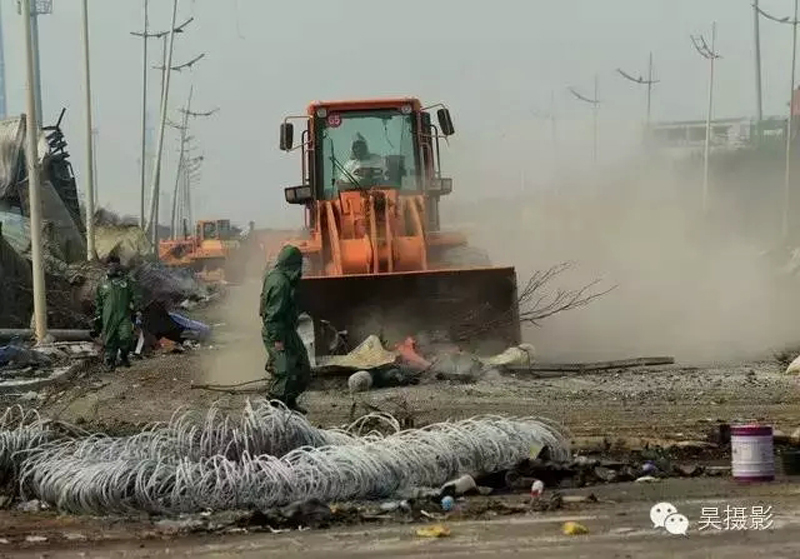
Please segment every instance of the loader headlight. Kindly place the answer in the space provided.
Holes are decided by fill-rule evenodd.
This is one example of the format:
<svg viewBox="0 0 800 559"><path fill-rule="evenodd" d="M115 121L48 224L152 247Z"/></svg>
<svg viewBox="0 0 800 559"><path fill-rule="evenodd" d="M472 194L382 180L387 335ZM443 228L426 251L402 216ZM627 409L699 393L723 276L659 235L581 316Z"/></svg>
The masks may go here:
<svg viewBox="0 0 800 559"><path fill-rule="evenodd" d="M313 200L313 191L311 186L307 185L285 188L285 198L287 203L294 204L304 204L312 200Z"/></svg>
<svg viewBox="0 0 800 559"><path fill-rule="evenodd" d="M403 105L401 108L401 113L405 115L407 115L411 114L412 110L412 106L410 105Z"/></svg>
<svg viewBox="0 0 800 559"><path fill-rule="evenodd" d="M327 109L323 107L317 108L316 115L319 118L323 118L327 117L328 113Z"/></svg>
<svg viewBox="0 0 800 559"><path fill-rule="evenodd" d="M430 183L430 187L429 188L432 193L440 195L444 195L448 194L452 192L453 182L452 178L433 178Z"/></svg>

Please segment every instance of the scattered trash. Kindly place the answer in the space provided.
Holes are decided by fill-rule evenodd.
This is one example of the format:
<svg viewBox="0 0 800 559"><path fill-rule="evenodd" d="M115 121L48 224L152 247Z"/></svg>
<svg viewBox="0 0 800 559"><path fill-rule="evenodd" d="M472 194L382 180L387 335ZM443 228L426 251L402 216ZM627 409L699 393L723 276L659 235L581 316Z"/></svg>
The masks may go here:
<svg viewBox="0 0 800 559"><path fill-rule="evenodd" d="M84 534L78 533L64 533L63 536L67 541L86 541L88 538Z"/></svg>
<svg viewBox="0 0 800 559"><path fill-rule="evenodd" d="M643 476L636 479L635 481L638 483L652 483L660 481L660 479L659 478L647 475L648 476Z"/></svg>
<svg viewBox="0 0 800 559"><path fill-rule="evenodd" d="M441 501L441 505L443 510L447 512L451 511L455 505L455 501L452 496L446 495L448 496L443 497Z"/></svg>
<svg viewBox="0 0 800 559"><path fill-rule="evenodd" d="M642 472L647 475L651 475L656 472L657 472L658 468L652 461L649 461L645 462L642 468Z"/></svg>
<svg viewBox="0 0 800 559"><path fill-rule="evenodd" d="M436 356L431 364L430 371L434 379L467 383L474 383L481 377L483 370L483 363L475 356L471 354L462 352L456 352L452 353L446 353Z"/></svg>
<svg viewBox="0 0 800 559"><path fill-rule="evenodd" d="M381 503L380 510L386 512L394 512L399 510L405 512L411 511L410 503L406 500L402 500L400 501L392 501Z"/></svg>
<svg viewBox="0 0 800 559"><path fill-rule="evenodd" d="M30 513L42 511L47 509L48 507L46 504L37 499L32 499L34 500L25 501L17 505L17 509L23 512Z"/></svg>
<svg viewBox="0 0 800 559"><path fill-rule="evenodd" d="M594 467L594 474L601 480L607 483L612 483L617 481L618 475L616 471L612 469L601 466Z"/></svg>
<svg viewBox="0 0 800 559"><path fill-rule="evenodd" d="M704 468L696 464L691 464L689 465L678 465L674 466L674 470L680 475L684 477L694 477L700 475L704 472Z"/></svg>
<svg viewBox="0 0 800 559"><path fill-rule="evenodd" d="M29 543L40 543L47 542L48 538L44 536L33 535L29 535L25 537L25 541Z"/></svg>
<svg viewBox="0 0 800 559"><path fill-rule="evenodd" d="M539 480L535 480L532 484L530 489L530 493L531 497L536 498L540 497L544 491L544 484Z"/></svg>
<svg viewBox="0 0 800 559"><path fill-rule="evenodd" d="M449 481L442 486L441 491L441 495L458 496L477 490L477 485L473 477L468 474L466 474L456 479Z"/></svg>
<svg viewBox="0 0 800 559"><path fill-rule="evenodd" d="M420 528L416 530L416 535L420 537L434 538L447 537L451 535L450 529L446 526L440 524Z"/></svg>
<svg viewBox="0 0 800 559"><path fill-rule="evenodd" d="M155 522L155 525L158 530L163 533L173 535L180 533L200 531L205 529L206 523L201 520L193 518L185 518L183 519L163 519Z"/></svg>
<svg viewBox="0 0 800 559"><path fill-rule="evenodd" d="M568 521L563 524L562 529L562 533L567 536L576 535L581 535L588 534L589 532L588 528L581 524L573 521Z"/></svg>
<svg viewBox="0 0 800 559"><path fill-rule="evenodd" d="M503 367L520 368L529 366L534 362L535 350L531 344L521 344L518 346L510 347L501 353L497 355L482 360L483 364L488 367Z"/></svg>
<svg viewBox="0 0 800 559"><path fill-rule="evenodd" d="M404 341L398 344L395 349L401 359L406 365L423 372L431 367L431 363L418 354L416 344L414 339L408 336Z"/></svg>
<svg viewBox="0 0 800 559"><path fill-rule="evenodd" d="M588 495L573 495L563 496L562 499L564 503L576 504L581 503L594 503L599 502L597 498L592 492Z"/></svg>
<svg viewBox="0 0 800 559"><path fill-rule="evenodd" d="M800 356L797 356L787 367L785 371L786 374L796 374L800 373Z"/></svg>
<svg viewBox="0 0 800 559"><path fill-rule="evenodd" d="M351 375L348 379L348 388L351 393L364 392L371 389L373 382L372 375L367 371L361 370Z"/></svg>

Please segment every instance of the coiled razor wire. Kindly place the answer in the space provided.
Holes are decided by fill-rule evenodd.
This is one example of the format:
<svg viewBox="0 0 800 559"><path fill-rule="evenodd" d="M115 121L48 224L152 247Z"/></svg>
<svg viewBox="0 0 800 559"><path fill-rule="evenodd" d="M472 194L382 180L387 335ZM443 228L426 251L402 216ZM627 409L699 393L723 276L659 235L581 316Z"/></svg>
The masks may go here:
<svg viewBox="0 0 800 559"><path fill-rule="evenodd" d="M171 514L255 507L261 510L315 497L325 502L386 497L406 488L438 486L464 472L491 472L511 468L529 456L532 446L547 446L553 459L568 459L568 434L556 424L541 419L488 416L401 431L396 419L384 414L367 415L344 430L314 428L305 418L263 399L247 404L240 417L223 416L215 405L203 416L176 413L168 424L156 424L131 437L88 436L53 439L45 428L39 438L14 433L28 427L12 421L2 431L7 442L0 455L19 462L19 483L23 495L36 497L64 511L87 514L140 512ZM392 431L386 436L375 430L361 433L376 422Z"/></svg>

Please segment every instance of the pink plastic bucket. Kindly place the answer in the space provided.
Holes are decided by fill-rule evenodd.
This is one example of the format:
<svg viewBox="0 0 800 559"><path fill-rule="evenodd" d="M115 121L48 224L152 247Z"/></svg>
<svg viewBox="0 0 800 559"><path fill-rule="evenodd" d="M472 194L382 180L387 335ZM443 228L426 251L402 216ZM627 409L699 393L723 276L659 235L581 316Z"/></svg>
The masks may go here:
<svg viewBox="0 0 800 559"><path fill-rule="evenodd" d="M736 481L749 482L770 481L774 480L775 472L773 441L773 431L771 426L751 425L731 426L732 472L732 476Z"/></svg>

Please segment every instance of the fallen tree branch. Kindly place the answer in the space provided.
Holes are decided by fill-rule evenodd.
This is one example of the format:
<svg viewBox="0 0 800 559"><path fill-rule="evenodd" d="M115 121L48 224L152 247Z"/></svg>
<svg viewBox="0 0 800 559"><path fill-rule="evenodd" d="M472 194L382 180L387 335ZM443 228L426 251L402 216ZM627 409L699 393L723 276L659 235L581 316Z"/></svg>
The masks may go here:
<svg viewBox="0 0 800 559"><path fill-rule="evenodd" d="M579 363L534 363L530 365L510 366L505 367L506 369L517 373L558 372L565 373L569 372L578 373L585 373L612 370L633 368L647 366L656 366L671 365L675 363L675 358L667 356L656 356L654 357L643 357L619 360Z"/></svg>
<svg viewBox="0 0 800 559"><path fill-rule="evenodd" d="M520 293L518 298L520 312L519 317L520 323L528 323L538 326L540 321L553 316L561 312L583 307L614 290L617 284L601 291L593 289L602 281L598 278L578 289L568 290L559 288L553 293L543 293L544 288L557 276L572 268L573 262L564 262L543 271L537 271L530 278Z"/></svg>
<svg viewBox="0 0 800 559"><path fill-rule="evenodd" d="M462 326L455 341L464 341L489 331L501 329L516 320L521 324L528 323L538 327L541 321L563 312L586 306L615 289L617 284L601 291L596 289L602 280L597 279L577 289L558 289L554 292L546 290L550 282L556 277L573 267L573 262L563 262L545 270L536 271L527 281L524 288L518 292L517 309L510 309L498 316L486 307L475 309L454 322ZM496 315L493 320L486 320L486 316Z"/></svg>

